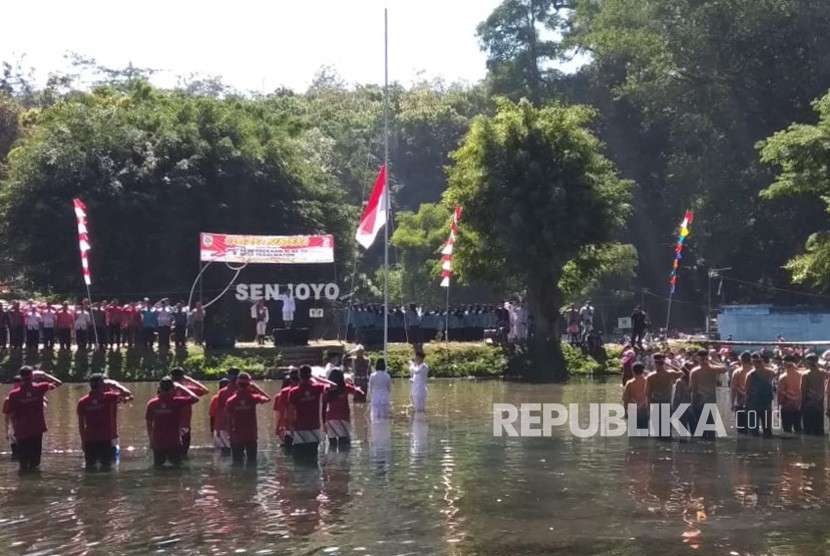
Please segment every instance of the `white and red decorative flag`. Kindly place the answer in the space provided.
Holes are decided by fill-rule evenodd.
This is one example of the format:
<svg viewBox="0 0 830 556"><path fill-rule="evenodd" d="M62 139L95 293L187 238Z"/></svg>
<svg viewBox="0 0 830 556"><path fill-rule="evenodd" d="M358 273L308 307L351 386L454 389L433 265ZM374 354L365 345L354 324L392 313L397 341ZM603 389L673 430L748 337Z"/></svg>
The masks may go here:
<svg viewBox="0 0 830 556"><path fill-rule="evenodd" d="M356 240L364 249L368 249L373 243L380 229L386 224L388 196L386 189L386 166L384 165L380 168L367 204L362 214L356 234Z"/></svg>
<svg viewBox="0 0 830 556"><path fill-rule="evenodd" d="M462 209L460 206L456 206L452 217L450 233L447 241L441 250L442 260L442 280L439 286L448 288L453 274L452 268L454 245L458 236L458 226L461 219Z"/></svg>
<svg viewBox="0 0 830 556"><path fill-rule="evenodd" d="M91 248L89 238L87 223L87 209L85 204L79 198L73 199L74 209L77 219L78 235L83 277L84 281L87 286L91 286L91 273L88 258L88 253Z"/></svg>

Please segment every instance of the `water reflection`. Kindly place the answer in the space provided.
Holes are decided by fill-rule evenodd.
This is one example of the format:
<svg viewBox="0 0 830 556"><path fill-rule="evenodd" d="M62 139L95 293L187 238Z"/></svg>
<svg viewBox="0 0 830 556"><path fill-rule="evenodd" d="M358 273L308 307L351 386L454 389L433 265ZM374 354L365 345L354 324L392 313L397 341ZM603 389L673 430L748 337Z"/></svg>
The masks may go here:
<svg viewBox="0 0 830 556"><path fill-rule="evenodd" d="M430 404L427 416L392 415L390 419L369 419L367 406L357 405L353 411L355 438L351 451L321 451L319 457L301 462L279 448L272 437L273 415L266 407L260 412L261 454L257 469L236 469L210 449L206 403L194 408L194 451L183 470L153 471L146 445L142 407L155 385L133 384L138 400L121 411L121 462L115 472L84 474L73 409L86 387L73 385L49 394L49 429L41 476L19 478L5 446L0 466L0 553L228 553L239 551L270 553L484 554L598 553L630 554L717 553L823 553L830 537L825 529L830 513L828 448L826 438L735 438L711 442L660 442L647 439L575 439L564 429L551 438L494 438L490 410L492 402L553 401L576 403L618 400L620 386L591 384L543 387L500 383L439 382L430 385ZM406 405L409 383L396 382L392 393L397 408Z"/></svg>

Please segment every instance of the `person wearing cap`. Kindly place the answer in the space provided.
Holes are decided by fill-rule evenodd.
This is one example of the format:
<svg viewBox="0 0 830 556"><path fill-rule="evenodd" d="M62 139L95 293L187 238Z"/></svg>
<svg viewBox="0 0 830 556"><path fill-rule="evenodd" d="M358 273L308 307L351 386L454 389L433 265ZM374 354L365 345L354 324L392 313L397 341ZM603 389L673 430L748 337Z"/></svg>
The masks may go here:
<svg viewBox="0 0 830 556"><path fill-rule="evenodd" d="M322 399L327 386L313 379L311 366L303 365L299 371L299 384L290 391L289 402L294 408L295 416L292 433L292 448L295 454L303 452L310 455L316 454L322 437L321 424L321 413Z"/></svg>
<svg viewBox="0 0 830 556"><path fill-rule="evenodd" d="M778 401L781 413L781 423L783 431L788 433L792 432L801 433L801 414L802 376L797 367L797 358L792 355L788 355L783 358L785 373L779 378L777 390Z"/></svg>
<svg viewBox="0 0 830 556"><path fill-rule="evenodd" d="M733 372L730 384L730 401L732 409L735 413L736 419L736 430L738 434L747 434L746 401L746 383L747 377L752 369L752 364L751 355L748 351L744 351L740 357L740 366Z"/></svg>
<svg viewBox="0 0 830 556"><path fill-rule="evenodd" d="M756 352L751 355L753 369L747 374L746 387L746 400L748 411L748 428L754 435L758 435L762 430L765 437L772 437L772 404L774 397L773 380L776 376L775 371L766 365L760 353Z"/></svg>
<svg viewBox="0 0 830 556"><path fill-rule="evenodd" d="M62 382L53 376L42 371L37 371L28 366L23 366L20 370L20 385L8 394L3 409L4 413L10 417L15 439L17 444L18 460L21 472L34 471L39 467L41 460L43 434L47 431L44 409L45 405L45 396L48 391L61 386Z"/></svg>
<svg viewBox="0 0 830 556"><path fill-rule="evenodd" d="M132 399L132 395L130 391L119 383L113 380L107 379L101 374L96 373L90 376L89 382L90 392L78 401L76 409L79 429L85 460L85 469L93 472L99 464L102 470L110 470L115 458L115 451L112 443L118 439L117 424L117 405Z"/></svg>
<svg viewBox="0 0 830 556"><path fill-rule="evenodd" d="M391 378L386 369L385 359L379 358L375 365L375 369L372 373L369 378L367 389L367 395L370 401L371 415L372 419L384 419L389 417L391 401Z"/></svg>
<svg viewBox="0 0 830 556"><path fill-rule="evenodd" d="M808 370L802 377L802 429L805 434L816 435L824 435L824 425L825 385L827 377L827 373L819 368L817 355L810 353L805 358L805 363Z"/></svg>
<svg viewBox="0 0 830 556"><path fill-rule="evenodd" d="M256 410L256 406L270 401L270 397L251 388L251 376L244 372L239 374L236 383L236 392L226 402L226 413L228 417L231 447L233 465L247 464L249 466L256 466L258 432Z"/></svg>
<svg viewBox="0 0 830 556"><path fill-rule="evenodd" d="M160 381L157 395L147 402L145 416L150 447L153 452L154 466L159 469L168 462L174 466L180 466L182 459L182 438L180 432L180 424L182 420L182 411L184 407L192 405L199 401L199 397L185 386L176 383L171 377L167 376Z"/></svg>
<svg viewBox="0 0 830 556"><path fill-rule="evenodd" d="M232 367L227 370L226 375L229 381L227 385L219 391L217 403L215 426L216 429L215 440L219 446L223 455L231 455L231 445L229 417L226 410L227 401L236 393L237 387L236 381L241 372L237 367ZM251 382L249 387L260 394L267 395L264 391L257 386L254 382Z"/></svg>
<svg viewBox="0 0 830 556"><path fill-rule="evenodd" d="M214 446L219 449L220 447L216 438L216 420L219 398L219 392L218 392L212 396L209 407L209 429L214 440ZM230 381L227 377L222 377L218 382L219 390L228 385Z"/></svg>
<svg viewBox="0 0 830 556"><path fill-rule="evenodd" d="M425 362L425 354L419 349L415 351L413 359L410 363L410 382L411 384L410 397L413 408L416 413L421 413L426 411L426 405L428 389L427 385L429 369Z"/></svg>
<svg viewBox="0 0 830 556"><path fill-rule="evenodd" d="M299 384L299 372L296 368L291 368L288 375L284 380L280 391L276 397L275 395L273 408L275 415L275 421L276 435L283 447L290 448L292 440L291 433L294 427L294 423L295 415L293 406L289 402L290 391Z"/></svg>
<svg viewBox="0 0 830 556"><path fill-rule="evenodd" d="M176 367L170 370L170 375L177 385L182 385L186 386L188 390L201 397L209 393L209 389L200 382L185 373L183 367ZM182 420L180 425L180 429L182 440L182 457L187 459L191 441L191 432L192 410L191 406L184 406L181 412Z"/></svg>

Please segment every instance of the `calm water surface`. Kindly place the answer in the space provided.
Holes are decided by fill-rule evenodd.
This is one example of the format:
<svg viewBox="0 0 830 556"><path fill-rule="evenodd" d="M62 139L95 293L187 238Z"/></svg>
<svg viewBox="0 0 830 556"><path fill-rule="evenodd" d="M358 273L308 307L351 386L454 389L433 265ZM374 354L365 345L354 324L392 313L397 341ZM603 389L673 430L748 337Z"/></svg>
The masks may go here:
<svg viewBox="0 0 830 556"><path fill-rule="evenodd" d="M353 418L357 440L349 452L321 453L318 465L299 464L279 450L272 439L273 418L269 406L260 408L260 461L257 470L234 469L210 449L206 399L194 408L194 451L184 470L153 471L147 451L142 407L156 386L149 384L131 384L139 402L123 406L120 418L122 457L114 473L84 474L74 414L76 401L87 389L81 385L68 385L49 395L49 430L41 475L20 477L6 450L0 454L0 554L94 554L167 552L179 554L547 554L824 554L830 551L830 451L825 438L725 439L713 442L670 443L624 438L578 440L565 429L548 439L494 438L492 432L491 403L619 401L619 384L522 385L497 382L437 381L430 383L429 414L425 420L414 420L404 412L408 382L395 382L394 398L399 412L388 422L369 424L364 405L355 406ZM269 392L277 390L277 383L264 384Z"/></svg>

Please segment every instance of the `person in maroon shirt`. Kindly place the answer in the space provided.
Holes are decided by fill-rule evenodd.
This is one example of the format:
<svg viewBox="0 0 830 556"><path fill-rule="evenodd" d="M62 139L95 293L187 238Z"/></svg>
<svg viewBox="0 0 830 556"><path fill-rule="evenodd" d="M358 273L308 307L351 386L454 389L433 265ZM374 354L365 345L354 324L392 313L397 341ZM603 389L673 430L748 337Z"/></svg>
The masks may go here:
<svg viewBox="0 0 830 556"><path fill-rule="evenodd" d="M289 395L289 402L293 406L295 414L292 435L292 448L295 454L300 455L304 452L312 455L317 453L319 443L322 439L321 424L321 409L323 394L328 386L313 380L311 366L303 365L300 369L300 383L292 389Z"/></svg>
<svg viewBox="0 0 830 556"><path fill-rule="evenodd" d="M20 303L16 301L12 303L12 308L5 314L9 329L9 333L10 347L14 349L21 349L23 345L24 335L25 330L24 323L24 315L20 308Z"/></svg>
<svg viewBox="0 0 830 556"><path fill-rule="evenodd" d="M365 395L361 389L346 381L342 369L332 369L329 379L335 384L325 391L323 402L323 413L326 433L329 439L330 447L348 448L350 444L352 433L350 417L349 395Z"/></svg>
<svg viewBox="0 0 830 556"><path fill-rule="evenodd" d="M25 366L20 369L20 386L9 392L3 408L4 413L10 416L17 445L17 454L21 472L34 471L39 467L41 461L42 443L43 435L47 430L44 411L44 399L47 392L61 385L61 381L49 374L41 371L34 371L30 366Z"/></svg>
<svg viewBox="0 0 830 556"><path fill-rule="evenodd" d="M108 342L110 347L116 347L120 349L122 340L122 330L124 313L117 299L113 299L105 308L105 318L108 336Z"/></svg>
<svg viewBox="0 0 830 556"><path fill-rule="evenodd" d="M225 410L228 417L232 456L234 465L241 465L246 462L248 466L255 466L257 454L257 438L258 432L257 427L256 406L271 401L268 396L255 391L251 387L251 376L247 373L241 373L238 377L236 383L236 393L227 400Z"/></svg>
<svg viewBox="0 0 830 556"><path fill-rule="evenodd" d="M9 402L7 397L4 401L2 408L2 412L4 417L4 432L5 432L9 442L12 461L17 461L17 445L12 426L11 417L8 412ZM20 376L16 375L13 380L12 390L19 388L21 381Z"/></svg>
<svg viewBox="0 0 830 556"><path fill-rule="evenodd" d="M74 313L69 310L69 306L67 302L63 302L61 307L56 316L56 325L59 344L59 349L63 350L67 350L71 349L71 342L72 330L74 326Z"/></svg>
<svg viewBox="0 0 830 556"><path fill-rule="evenodd" d="M231 455L231 449L229 419L226 410L226 405L229 398L236 393L237 388L236 381L240 373L240 369L232 367L227 370L226 375L229 381L228 385L221 389L218 394L218 398L216 408L215 429L216 427L215 442L220 448L222 455ZM261 389L255 383L251 382L249 388L257 392L262 395L268 395Z"/></svg>
<svg viewBox="0 0 830 556"><path fill-rule="evenodd" d="M117 425L117 404L133 399L130 391L115 381L105 379L102 374L97 373L90 376L89 380L90 392L79 400L77 408L79 431L82 442L85 459L85 467L87 471L94 471L99 463L102 470L109 470L114 460L113 439L118 438Z"/></svg>
<svg viewBox="0 0 830 556"><path fill-rule="evenodd" d="M179 466L182 460L181 453L181 441L180 426L183 408L199 402L199 397L183 385L175 383L170 376L161 379L157 396L148 401L145 414L148 435L150 446L154 456L154 465L158 468L163 467L166 462L170 462L174 466Z"/></svg>
<svg viewBox="0 0 830 556"><path fill-rule="evenodd" d="M171 370L170 375L176 383L183 384L192 392L198 396L201 397L209 393L208 388L198 381L185 374L184 368L176 367ZM180 426L180 430L182 438L182 457L187 459L191 441L191 432L192 410L191 406L185 406L182 411L182 420Z"/></svg>

